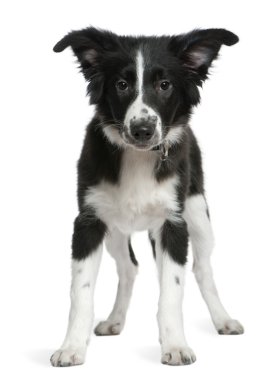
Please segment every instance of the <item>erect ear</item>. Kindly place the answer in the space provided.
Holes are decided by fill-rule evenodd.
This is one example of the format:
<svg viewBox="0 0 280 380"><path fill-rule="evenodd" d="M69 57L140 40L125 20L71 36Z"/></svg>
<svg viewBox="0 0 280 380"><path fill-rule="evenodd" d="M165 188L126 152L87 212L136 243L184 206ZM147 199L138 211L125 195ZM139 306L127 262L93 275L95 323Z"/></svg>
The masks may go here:
<svg viewBox="0 0 280 380"><path fill-rule="evenodd" d="M102 62L106 53L114 51L117 47L117 36L110 32L101 30L91 27L88 28L71 32L65 36L54 46L53 50L56 52L61 52L68 47L71 47L79 62L82 71L86 79L90 82L88 88L88 92L90 96L90 100L92 104L96 104L101 98L104 82L104 74L102 68Z"/></svg>
<svg viewBox="0 0 280 380"><path fill-rule="evenodd" d="M212 62L217 56L222 44L229 46L233 45L239 41L238 36L228 30L222 29L211 29L201 30L197 29L190 32L191 33L176 36L171 39L169 47L182 61L183 66L196 75L198 83L196 84L201 84L201 82L207 78L208 70Z"/></svg>

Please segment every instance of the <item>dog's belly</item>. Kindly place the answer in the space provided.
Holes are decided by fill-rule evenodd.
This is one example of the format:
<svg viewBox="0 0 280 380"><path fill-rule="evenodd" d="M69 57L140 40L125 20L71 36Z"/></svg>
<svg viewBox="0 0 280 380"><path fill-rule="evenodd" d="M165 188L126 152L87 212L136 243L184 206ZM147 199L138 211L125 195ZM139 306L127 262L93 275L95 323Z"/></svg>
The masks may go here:
<svg viewBox="0 0 280 380"><path fill-rule="evenodd" d="M122 232L126 234L130 234L134 231L138 231L158 228L162 225L165 219L175 214L178 208L176 192L177 177L173 177L159 184L154 178L150 181L143 181L134 186L134 181L126 184L114 185L104 182L88 189L85 198L85 204L93 209L97 216L106 224L109 229L117 228Z"/></svg>

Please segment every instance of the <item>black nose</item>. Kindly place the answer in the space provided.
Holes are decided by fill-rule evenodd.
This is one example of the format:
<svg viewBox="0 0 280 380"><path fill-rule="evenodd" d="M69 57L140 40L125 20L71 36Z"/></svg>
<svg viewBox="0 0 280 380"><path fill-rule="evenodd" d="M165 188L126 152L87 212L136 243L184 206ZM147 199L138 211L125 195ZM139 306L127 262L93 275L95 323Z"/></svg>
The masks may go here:
<svg viewBox="0 0 280 380"><path fill-rule="evenodd" d="M157 118L155 115L155 117L135 119L130 122L130 128L131 134L134 138L135 140L140 141L147 141L151 139L154 133L156 125Z"/></svg>

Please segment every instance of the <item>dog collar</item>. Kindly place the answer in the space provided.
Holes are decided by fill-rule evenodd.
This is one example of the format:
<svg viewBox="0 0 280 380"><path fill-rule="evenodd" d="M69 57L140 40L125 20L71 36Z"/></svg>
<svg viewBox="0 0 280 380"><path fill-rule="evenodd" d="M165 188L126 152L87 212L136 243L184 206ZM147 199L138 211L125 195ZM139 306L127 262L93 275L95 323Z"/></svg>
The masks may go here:
<svg viewBox="0 0 280 380"><path fill-rule="evenodd" d="M161 153L161 161L166 161L168 157L169 145L166 143L162 143L164 144L160 144L156 146L151 149L153 151L160 151Z"/></svg>

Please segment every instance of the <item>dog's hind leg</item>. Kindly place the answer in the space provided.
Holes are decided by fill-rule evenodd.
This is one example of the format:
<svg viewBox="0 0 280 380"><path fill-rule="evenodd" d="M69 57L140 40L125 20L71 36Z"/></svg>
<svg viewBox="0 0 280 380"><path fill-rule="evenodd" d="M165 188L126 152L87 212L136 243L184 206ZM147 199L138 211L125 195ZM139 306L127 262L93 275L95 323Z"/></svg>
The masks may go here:
<svg viewBox="0 0 280 380"><path fill-rule="evenodd" d="M204 197L201 193L187 198L185 205L185 219L187 223L193 250L194 258L194 263L193 270L202 295L207 305L213 322L219 334L224 334L231 335L241 334L245 331L242 326L238 321L231 318L221 303L214 280L210 260L210 258L214 243L213 235L209 217L207 205Z"/></svg>
<svg viewBox="0 0 280 380"><path fill-rule="evenodd" d="M124 326L127 312L132 292L135 277L137 273L138 265L133 252L129 237L114 229L106 238L105 242L107 250L116 261L117 270L119 278L119 281L116 299L113 309L106 321L100 322L94 330L96 335L119 335Z"/></svg>

